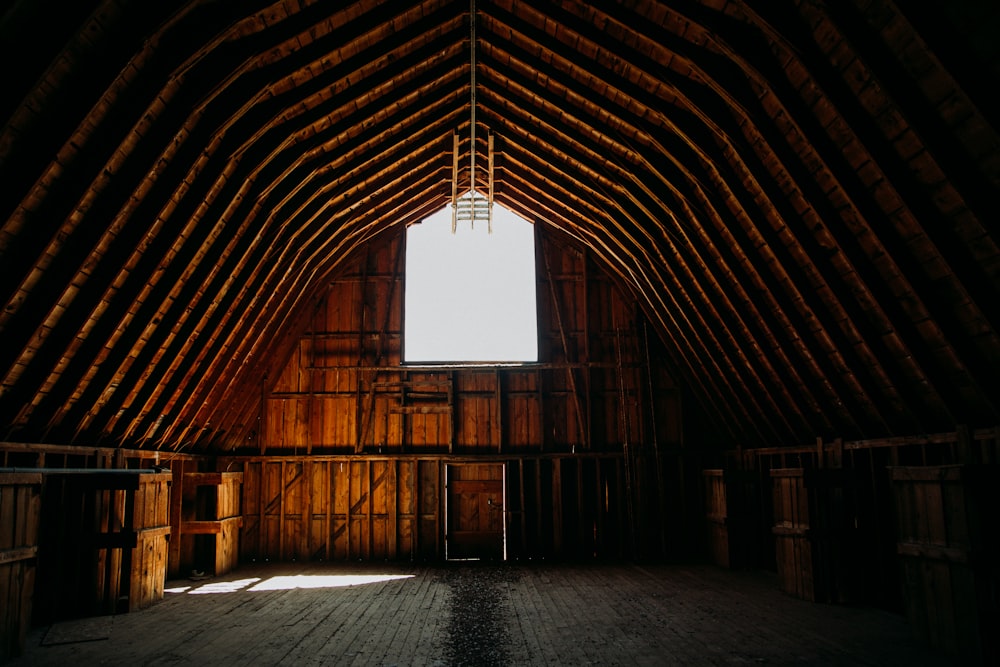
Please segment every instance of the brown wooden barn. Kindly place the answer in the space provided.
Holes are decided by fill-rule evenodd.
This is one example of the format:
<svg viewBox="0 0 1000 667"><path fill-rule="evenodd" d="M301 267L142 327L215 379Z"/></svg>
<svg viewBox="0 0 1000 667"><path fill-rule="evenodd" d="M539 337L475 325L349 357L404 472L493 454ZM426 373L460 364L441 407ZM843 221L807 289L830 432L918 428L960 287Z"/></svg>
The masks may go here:
<svg viewBox="0 0 1000 667"><path fill-rule="evenodd" d="M1000 5L990 0L666 0L605 2L490 0L223 1L20 0L0 8L0 297L0 658L22 653L30 627L160 605L166 580L271 564L446 563L457 558L604 567L701 563L766 574L783 597L895 613L942 653L985 664L1000 656L1000 548L998 542L1000 427L1000 42ZM537 357L515 361L412 359L406 355L407 231L448 207L481 222L501 208L528 220L532 228ZM487 208L468 210L470 192Z"/></svg>

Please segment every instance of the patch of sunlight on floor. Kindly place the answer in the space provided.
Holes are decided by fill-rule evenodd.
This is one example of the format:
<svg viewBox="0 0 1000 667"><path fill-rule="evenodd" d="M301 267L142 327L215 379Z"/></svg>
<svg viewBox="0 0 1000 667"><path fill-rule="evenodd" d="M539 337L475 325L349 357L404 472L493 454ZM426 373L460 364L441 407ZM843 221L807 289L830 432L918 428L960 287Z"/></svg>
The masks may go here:
<svg viewBox="0 0 1000 667"><path fill-rule="evenodd" d="M384 574L360 574L348 575L292 575L272 577L248 589L250 591L263 591L344 587L383 582L414 577L416 575Z"/></svg>
<svg viewBox="0 0 1000 667"><path fill-rule="evenodd" d="M202 585L187 592L189 594L219 594L236 592L245 588L259 581L261 579L256 577L232 581L216 582Z"/></svg>

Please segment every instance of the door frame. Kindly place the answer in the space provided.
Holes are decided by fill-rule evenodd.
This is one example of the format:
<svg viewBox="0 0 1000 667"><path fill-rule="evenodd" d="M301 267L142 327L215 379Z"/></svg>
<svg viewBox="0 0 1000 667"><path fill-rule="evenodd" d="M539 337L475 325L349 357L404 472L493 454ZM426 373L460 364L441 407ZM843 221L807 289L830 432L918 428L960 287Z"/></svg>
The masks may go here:
<svg viewBox="0 0 1000 667"><path fill-rule="evenodd" d="M451 484L451 468L460 466L483 465L499 465L501 469L501 528L502 540L501 559L503 563L508 560L507 545L508 514L507 507L507 463L494 461L484 462L468 461L458 463L445 462L444 467L444 474L445 486L443 495L444 505L444 555L446 561L451 560L455 561L466 560L481 560L474 558L453 557L449 554L450 549L452 528L451 524L452 520L449 504Z"/></svg>

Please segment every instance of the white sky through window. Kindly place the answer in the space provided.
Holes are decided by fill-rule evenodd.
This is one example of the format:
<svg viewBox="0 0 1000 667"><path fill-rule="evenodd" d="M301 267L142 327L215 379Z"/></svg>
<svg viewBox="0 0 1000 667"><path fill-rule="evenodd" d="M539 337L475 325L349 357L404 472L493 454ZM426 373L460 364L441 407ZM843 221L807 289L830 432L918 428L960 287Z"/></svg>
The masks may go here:
<svg viewBox="0 0 1000 667"><path fill-rule="evenodd" d="M485 220L472 227L469 222L460 221L455 235L451 231L451 210L450 206L407 229L406 254L404 345L406 362L509 362L537 360L537 335L533 225L501 206L493 205L493 233L489 234Z"/></svg>

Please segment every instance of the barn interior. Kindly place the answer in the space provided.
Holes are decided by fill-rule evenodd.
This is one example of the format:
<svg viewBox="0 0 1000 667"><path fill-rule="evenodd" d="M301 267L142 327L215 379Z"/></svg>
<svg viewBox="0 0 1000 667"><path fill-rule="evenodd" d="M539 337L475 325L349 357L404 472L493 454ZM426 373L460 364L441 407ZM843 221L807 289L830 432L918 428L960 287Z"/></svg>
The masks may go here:
<svg viewBox="0 0 1000 667"><path fill-rule="evenodd" d="M19 654L28 628L69 618L140 610L162 599L165 579L197 572L216 577L252 562L710 562L725 568L774 571L785 593L818 603L861 605L900 613L935 648L984 664L1000 655L994 631L1000 622L997 465L1000 454L1000 102L1000 6L988 0L939 3L881 0L641 0L587 4L570 0L241 1L19 0L0 12L3 94L0 98L0 456L0 658ZM532 229L537 357L413 360L406 353L408 232L443 210L461 230L487 227L501 209Z"/></svg>

